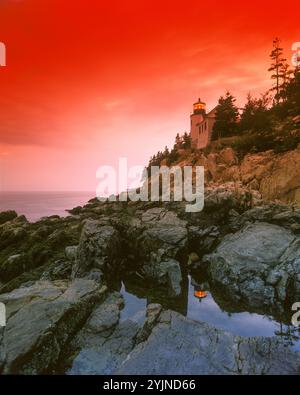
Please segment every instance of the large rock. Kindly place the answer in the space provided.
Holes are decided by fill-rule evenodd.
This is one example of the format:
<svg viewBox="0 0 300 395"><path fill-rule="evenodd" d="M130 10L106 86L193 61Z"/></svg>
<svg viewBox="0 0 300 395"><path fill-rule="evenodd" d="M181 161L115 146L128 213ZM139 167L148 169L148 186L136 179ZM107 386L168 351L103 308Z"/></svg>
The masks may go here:
<svg viewBox="0 0 300 395"><path fill-rule="evenodd" d="M124 304L123 297L119 293L115 292L110 294L108 298L97 308L93 312L90 317L85 326L85 330L90 333L99 334L99 333L104 334L111 331L117 324L119 320L120 316L120 311Z"/></svg>
<svg viewBox="0 0 300 395"><path fill-rule="evenodd" d="M7 323L3 334L0 361L2 360L2 369L5 374L15 373L20 374L38 374L47 372L57 364L64 346L84 322L91 312L95 303L100 301L106 288L101 289L94 281L78 279L70 284L65 281L50 282L46 281L40 281L31 286L20 288L10 293L1 295L0 301L6 305L7 317Z"/></svg>
<svg viewBox="0 0 300 395"><path fill-rule="evenodd" d="M0 225L8 221L10 221L17 217L17 213L13 210L9 210L9 211L0 212Z"/></svg>
<svg viewBox="0 0 300 395"><path fill-rule="evenodd" d="M207 186L205 190L205 203L204 210L217 213L220 212L225 211L226 215L230 209L237 208L243 211L252 207L254 198L253 193L239 183L237 182L227 182L223 184L210 184L210 186Z"/></svg>
<svg viewBox="0 0 300 395"><path fill-rule="evenodd" d="M297 149L281 154L276 154L272 151L268 151L257 154L250 154L246 155L242 162L240 167L241 171L241 178L244 183L254 185L254 180L264 200L269 201L279 200L286 203L295 202L300 203L300 173L299 169L300 157L300 145Z"/></svg>
<svg viewBox="0 0 300 395"><path fill-rule="evenodd" d="M85 274L93 268L104 270L111 266L113 266L118 254L118 249L120 245L120 236L118 232L115 228L100 221L94 220L86 220L82 231L77 252L76 264L74 265L73 276L79 277Z"/></svg>
<svg viewBox="0 0 300 395"><path fill-rule="evenodd" d="M225 164L228 166L237 165L239 161L238 160L237 156L233 149L231 147L227 147L220 151L219 155L219 159L221 163Z"/></svg>
<svg viewBox="0 0 300 395"><path fill-rule="evenodd" d="M295 202L300 203L300 171L299 167L300 161L300 145L298 149L278 156L274 162L272 172L262 179L260 186L260 190L264 199L269 200L280 200L287 203Z"/></svg>
<svg viewBox="0 0 300 395"><path fill-rule="evenodd" d="M24 278L32 272L45 265L49 268L55 266L55 262L59 262L63 258L65 258L64 253L66 246L76 244L79 237L79 222L74 220L71 221L57 216L47 217L35 223L29 223L24 216L20 216L10 221L6 222L0 226L0 281L6 283L14 281L14 288L18 288L22 283ZM64 269L59 271L63 273ZM39 278L38 275L35 279Z"/></svg>
<svg viewBox="0 0 300 395"><path fill-rule="evenodd" d="M251 191L258 191L262 196L265 201L273 201L278 200L287 203L300 203L300 173L299 169L300 157L300 145L296 149L283 153L276 154L274 151L270 150L264 152L247 154L240 162L232 148L228 147L218 152L212 151L206 156L202 153L194 154L196 155L194 164L190 159L179 161L179 166L183 166L188 163L189 165L196 164L205 168L205 180L207 185L214 183L221 184L229 182L242 182L245 188Z"/></svg>
<svg viewBox="0 0 300 395"><path fill-rule="evenodd" d="M123 298L119 293L114 292L98 307L94 310L87 322L71 343L69 353L71 356L75 354L75 358L71 358L70 366L67 370L67 374L112 374L126 358L135 345L135 338L138 332L139 328L138 324L129 320L119 322L120 318L120 311L123 307Z"/></svg>
<svg viewBox="0 0 300 395"><path fill-rule="evenodd" d="M107 338L99 336L94 340L93 344L86 345L78 354L73 361L72 366L66 373L70 375L109 375L115 372L126 358L135 345L135 338L139 329L138 324L130 320L126 320L118 325L111 336Z"/></svg>
<svg viewBox="0 0 300 395"><path fill-rule="evenodd" d="M142 244L147 254L147 243L150 238L150 243L154 244L157 243L160 247L164 247L168 250L175 250L169 253L176 254L179 248L183 248L187 241L187 222L179 218L175 212L160 208L156 208L145 211L141 218L143 224L147 227L142 236L143 240Z"/></svg>
<svg viewBox="0 0 300 395"><path fill-rule="evenodd" d="M241 214L237 213L235 210L231 210L228 214L229 214L229 221L231 230L234 231L241 229L244 226L250 223L253 223L257 221L262 222L266 222L278 225L290 230L296 234L300 233L300 209L298 208L291 207L281 204L265 204L265 205L253 207L252 209L248 210Z"/></svg>
<svg viewBox="0 0 300 395"><path fill-rule="evenodd" d="M266 223L254 223L245 227L234 234L226 236L213 254L204 257L204 261L209 264L209 273L213 282L223 287L227 294L230 294L232 298L239 299L246 302L248 306L268 306L272 309L279 310L286 301L288 293L299 289L299 279L300 271L299 260L300 252L299 239L288 230L278 226ZM298 295L294 293L294 298Z"/></svg>
<svg viewBox="0 0 300 395"><path fill-rule="evenodd" d="M142 226L147 229L144 229L138 239L139 241L139 255L144 261L142 271L145 276L159 284L168 286L171 294L177 297L181 292L180 284L182 279L180 266L178 259L181 253L186 250L188 239L187 222L179 218L175 212L160 208L155 208L146 211L141 218Z"/></svg>
<svg viewBox="0 0 300 395"><path fill-rule="evenodd" d="M212 327L204 323L195 322L171 311L164 311L160 316L156 325L147 340L136 346L115 373L123 375L194 375L215 374L219 375L258 374L299 374L300 360L300 354L285 347L275 338L243 338Z"/></svg>
<svg viewBox="0 0 300 395"><path fill-rule="evenodd" d="M40 280L48 280L52 281L59 280L70 279L72 271L72 263L68 261L62 260L58 260L49 265L46 265L46 269L42 274L40 278Z"/></svg>
<svg viewBox="0 0 300 395"><path fill-rule="evenodd" d="M260 184L261 180L268 174L272 171L274 160L274 155L273 151L267 151L262 153L254 154L250 154L246 155L242 161L240 166L241 174L241 179L243 183L248 184L255 180Z"/></svg>
<svg viewBox="0 0 300 395"><path fill-rule="evenodd" d="M1 266L1 271L0 278L6 281L10 280L16 276L17 275L25 271L28 264L27 259L25 254L15 254L10 256L9 256L6 261L3 262Z"/></svg>
<svg viewBox="0 0 300 395"><path fill-rule="evenodd" d="M181 292L182 273L181 272L180 263L173 259L168 259L168 260L153 264L154 263L149 263L143 267L143 273L147 278L154 279L159 286L166 286L168 293L170 297L176 297L180 296Z"/></svg>
<svg viewBox="0 0 300 395"><path fill-rule="evenodd" d="M0 248L3 249L14 244L19 243L25 238L27 234L27 230L29 225L25 217L21 216L9 221L4 222L0 227Z"/></svg>
<svg viewBox="0 0 300 395"><path fill-rule="evenodd" d="M206 180L209 179L215 182L240 181L240 173L238 163L238 159L233 149L228 147L217 153L210 153L207 157L207 161L201 164L206 167L208 174L209 172L210 177L206 176Z"/></svg>

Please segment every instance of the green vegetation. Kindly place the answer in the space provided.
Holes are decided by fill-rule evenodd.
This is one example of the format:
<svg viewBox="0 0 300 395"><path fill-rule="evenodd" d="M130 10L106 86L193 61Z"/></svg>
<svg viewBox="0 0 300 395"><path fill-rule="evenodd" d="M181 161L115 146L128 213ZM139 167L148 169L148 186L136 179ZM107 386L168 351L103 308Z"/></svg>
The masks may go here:
<svg viewBox="0 0 300 395"><path fill-rule="evenodd" d="M290 70L289 66L286 61L288 61L283 56L283 48L280 47L280 41L278 37L273 40L273 49L270 56L272 62L270 67L268 71L272 73L271 78L273 80L275 80L275 84L269 91L275 91L274 101L278 104L281 99L285 97L285 92L288 84L290 84L292 71Z"/></svg>
<svg viewBox="0 0 300 395"><path fill-rule="evenodd" d="M253 98L249 92L246 103L240 118L240 122L238 128L240 132L253 130L254 131L259 132L270 129L272 127L272 123L270 117L268 113L268 107L271 99L268 93L261 96L261 98Z"/></svg>
<svg viewBox="0 0 300 395"><path fill-rule="evenodd" d="M235 149L240 156L253 152L260 152L273 149L276 153L295 149L300 143L300 95L300 65L292 70L283 55L283 49L280 45L280 40L276 37L273 41L273 48L270 55L271 63L269 70L271 74L271 79L274 83L270 90L259 97L254 97L249 93L244 107L239 109L236 105L236 98L229 92L220 97L216 110L216 120L213 130L211 143L202 152L218 151L229 146ZM150 159L147 170L152 166L171 165L182 159L186 156L183 151L190 155L197 150L192 147L190 136L187 132L182 135L177 134L173 148L169 150L167 146L164 151L160 151Z"/></svg>
<svg viewBox="0 0 300 395"><path fill-rule="evenodd" d="M238 108L235 105L236 99L228 91L225 96L226 97L221 96L218 102L218 105L216 109L216 121L213 129L212 140L218 139L222 137L229 137L235 135L237 131L238 125L237 123L239 114Z"/></svg>
<svg viewBox="0 0 300 395"><path fill-rule="evenodd" d="M156 155L153 155L150 159L147 169L148 173L151 167L152 166L160 166L163 161L165 161L165 165L169 166L170 165L175 162L180 158L180 150L186 150L191 149L191 139L190 135L186 132L182 135L178 133L176 136L174 145L172 149L170 151L167 146L163 152L159 151Z"/></svg>
<svg viewBox="0 0 300 395"><path fill-rule="evenodd" d="M299 66L292 70L283 56L283 50L280 46L280 41L277 37L273 42L273 49L270 55L271 61L271 65L269 69L271 73L271 79L275 81L274 86L267 92L263 94L258 98L252 97L249 92L244 108L238 109L235 104L236 99L227 91L225 98L222 96L219 100L216 112L216 120L213 131L212 140L218 141L218 145L222 145L222 139L232 136L236 136L231 145L239 153L243 155L249 152L258 152L272 149L276 152L282 152L295 148L300 143L299 134L299 124L297 125L298 120L292 121L296 116L300 115L300 70Z"/></svg>
<svg viewBox="0 0 300 395"><path fill-rule="evenodd" d="M231 146L240 156L244 156L248 153L263 152L263 151L272 150L276 153L288 151L296 148L300 143L300 130L289 129L287 125L284 130L277 130L271 129L270 132L257 132L247 133L241 136L237 136L231 144Z"/></svg>

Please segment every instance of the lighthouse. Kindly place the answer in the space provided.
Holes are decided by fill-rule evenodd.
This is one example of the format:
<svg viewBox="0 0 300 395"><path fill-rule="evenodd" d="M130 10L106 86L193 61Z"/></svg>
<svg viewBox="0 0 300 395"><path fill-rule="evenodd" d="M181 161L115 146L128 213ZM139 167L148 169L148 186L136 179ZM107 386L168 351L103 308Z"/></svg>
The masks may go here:
<svg viewBox="0 0 300 395"><path fill-rule="evenodd" d="M214 123L215 123L215 109L206 114L206 103L199 98L197 102L193 104L193 112L191 115L191 137L192 143L195 148L202 149L206 147L210 143Z"/></svg>

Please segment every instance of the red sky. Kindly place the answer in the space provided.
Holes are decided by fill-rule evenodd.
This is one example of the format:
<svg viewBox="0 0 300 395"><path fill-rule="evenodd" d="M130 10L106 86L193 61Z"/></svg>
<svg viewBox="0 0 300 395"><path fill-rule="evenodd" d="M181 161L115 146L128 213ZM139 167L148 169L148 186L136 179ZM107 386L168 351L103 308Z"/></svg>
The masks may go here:
<svg viewBox="0 0 300 395"><path fill-rule="evenodd" d="M177 132L189 131L189 120L192 104L199 96L212 108L219 97L228 88L242 103L248 91L255 93L264 92L270 85L268 73L269 54L274 36L279 36L290 59L292 42L300 41L299 17L300 11L300 0L253 0L249 2L229 0L225 1L212 1L124 0L107 1L99 0L0 0L0 41L7 46L7 67L0 67L0 186L2 190L95 190L97 185L95 174L98 166L117 163L118 157L127 157L131 165L146 164L150 155L167 145L172 145Z"/></svg>

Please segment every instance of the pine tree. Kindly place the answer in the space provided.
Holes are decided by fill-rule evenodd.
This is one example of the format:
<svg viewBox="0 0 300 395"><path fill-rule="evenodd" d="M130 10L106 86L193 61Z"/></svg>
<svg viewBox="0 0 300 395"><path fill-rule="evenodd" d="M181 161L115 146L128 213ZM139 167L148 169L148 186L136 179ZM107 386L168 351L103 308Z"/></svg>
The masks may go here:
<svg viewBox="0 0 300 395"><path fill-rule="evenodd" d="M215 123L213 129L212 139L214 140L218 139L222 137L226 137L231 136L235 134L237 130L237 122L239 114L238 109L235 104L236 100L228 91L225 96L221 96L218 102L218 105L216 109L216 116Z"/></svg>
<svg viewBox="0 0 300 395"><path fill-rule="evenodd" d="M273 49L270 55L272 61L271 66L267 71L272 72L271 79L275 80L275 86L270 90L275 92L275 99L278 104L281 97L281 94L285 87L286 82L290 75L289 67L286 62L286 58L283 57L283 49L280 45L280 40L278 37L273 40Z"/></svg>
<svg viewBox="0 0 300 395"><path fill-rule="evenodd" d="M179 134L178 132L175 139L175 147L173 147L178 149L182 148L182 139Z"/></svg>
<svg viewBox="0 0 300 395"><path fill-rule="evenodd" d="M283 101L286 101L286 89L292 78L291 76L293 73L293 72L288 64L289 63L284 63L280 70L281 85L280 86L280 92L279 94Z"/></svg>
<svg viewBox="0 0 300 395"><path fill-rule="evenodd" d="M268 107L270 103L270 98L267 92L259 98L253 98L249 92L247 97L247 101L244 107L241 115L241 119L239 125L239 130L242 131L251 131L249 130L260 131L267 130L270 125L270 117Z"/></svg>
<svg viewBox="0 0 300 395"><path fill-rule="evenodd" d="M177 150L174 145L174 147L171 151L169 157L168 165L169 163L169 165L173 164L178 160L179 156L179 154Z"/></svg>
<svg viewBox="0 0 300 395"><path fill-rule="evenodd" d="M286 90L286 107L287 105L288 114L295 116L300 115L300 71L298 67L296 67L294 72L294 76L288 84L287 83Z"/></svg>
<svg viewBox="0 0 300 395"><path fill-rule="evenodd" d="M163 153L164 160L165 159L167 159L168 158L170 153L168 148L166 145Z"/></svg>
<svg viewBox="0 0 300 395"><path fill-rule="evenodd" d="M188 149L191 148L191 138L189 133L185 132L182 139L182 146L184 149Z"/></svg>
<svg viewBox="0 0 300 395"><path fill-rule="evenodd" d="M151 166L154 166L156 162L157 159L155 153L152 158L152 161Z"/></svg>

